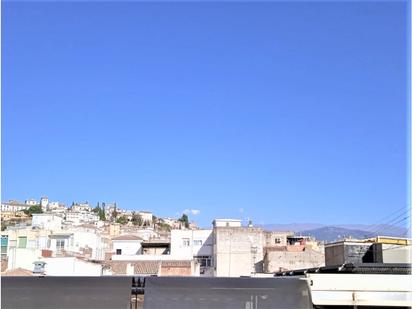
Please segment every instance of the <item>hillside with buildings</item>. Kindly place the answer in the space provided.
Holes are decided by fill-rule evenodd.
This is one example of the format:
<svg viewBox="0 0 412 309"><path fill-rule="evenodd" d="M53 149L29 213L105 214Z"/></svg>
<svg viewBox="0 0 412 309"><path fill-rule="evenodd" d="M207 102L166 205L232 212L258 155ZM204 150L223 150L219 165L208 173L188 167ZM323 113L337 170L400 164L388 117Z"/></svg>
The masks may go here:
<svg viewBox="0 0 412 309"><path fill-rule="evenodd" d="M88 202L74 203L69 207L42 197L39 202L31 200L21 203L15 201L3 202L1 206L2 225L1 240L1 251L2 271L4 275L30 272L45 275L86 275L90 276L113 275L167 276L171 275L227 277L252 276L269 276L278 272L325 266L325 249L332 246L315 238L311 232L303 233L281 230L268 230L250 223L245 227L239 219L215 219L211 227L206 229L200 229L184 214L179 218L166 218L158 217L150 211L131 211L122 209L115 203L102 202L93 207ZM332 238L342 229L320 229ZM374 244L369 239L367 244L363 245L366 251Z"/></svg>
<svg viewBox="0 0 412 309"><path fill-rule="evenodd" d="M41 302L40 293L48 293L35 277L60 280L54 288L60 292L78 294L78 287L86 276L97 285L103 285L108 280L129 279L129 283L125 282L121 291L124 303L128 303L133 308L142 308L142 304L150 306L154 298L146 296L152 292L149 282L153 284L172 281L181 285L189 280L197 279L186 286L186 290L177 289L169 300L173 302L177 294L182 297L181 301L186 301L195 289L207 295L217 290L204 289L207 282L214 285L230 280L230 286L235 292L246 284L245 277L258 281L247 281L254 292L256 283L260 286L270 278L290 276L298 276L298 283L304 274L314 286L305 285L307 296L310 291L313 304L330 304L330 297L335 297L334 303L346 304L353 299L345 294L336 294L337 289L353 289L353 284L339 283L349 272L356 277L353 282L368 280L367 290L373 290L367 301L371 304L376 304L375 295L386 295L384 291L377 290L377 282L384 283L398 275L396 287L399 291L410 273L409 262L412 255L411 240L406 238L380 237L357 239L349 238L327 243L318 240L309 232L303 234L285 230L268 230L250 223L245 226L238 219L214 219L211 228L200 229L184 214L179 218L161 218L148 211L131 211L122 209L115 203L98 203L94 208L88 202L74 203L69 207L42 198L39 203L31 199L23 203L12 201L2 203L1 260L1 275L7 284L7 303L17 300L23 305L17 307L28 307L24 299L14 296L16 285L33 291L32 299ZM287 288L291 280L275 280L270 285L277 283ZM395 304L405 304L404 295L390 300ZM319 228L330 235L342 230ZM225 298L220 300L226 304L229 290L225 286ZM363 293L365 286L360 284L356 293ZM82 290L89 297L92 292L86 287ZM20 276L25 276L25 281L15 281ZM161 289L163 298L170 294ZM199 301L204 302L206 298L199 295ZM76 301L83 298L73 298L69 301ZM53 307L53 302L45 301Z"/></svg>
<svg viewBox="0 0 412 309"><path fill-rule="evenodd" d="M146 275L236 276L269 274L279 270L321 266L324 261L324 252L323 245L310 237L298 236L289 231L268 231L252 225L242 226L241 220L231 219L215 219L210 229L200 229L184 214L179 218L161 218L148 211L131 211L122 209L115 203L102 202L93 207L87 202L73 202L69 208L57 202L50 202L45 196L38 201L31 199L22 203L11 201L2 203L2 271L8 273L18 270L25 271L41 270L46 275L123 275L129 274Z"/></svg>

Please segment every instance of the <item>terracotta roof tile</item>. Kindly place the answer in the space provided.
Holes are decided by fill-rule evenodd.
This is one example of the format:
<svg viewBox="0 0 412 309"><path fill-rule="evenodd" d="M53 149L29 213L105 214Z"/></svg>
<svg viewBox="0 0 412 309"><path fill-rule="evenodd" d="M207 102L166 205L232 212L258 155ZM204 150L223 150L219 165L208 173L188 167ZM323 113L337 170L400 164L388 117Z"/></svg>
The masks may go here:
<svg viewBox="0 0 412 309"><path fill-rule="evenodd" d="M127 273L127 265L129 264L134 267L134 274L137 275L157 275L159 270L160 262L161 261L111 261L105 265L109 265L112 271L113 275L126 275Z"/></svg>
<svg viewBox="0 0 412 309"><path fill-rule="evenodd" d="M177 260L173 261L162 261L162 267L191 267L191 261L182 261Z"/></svg>

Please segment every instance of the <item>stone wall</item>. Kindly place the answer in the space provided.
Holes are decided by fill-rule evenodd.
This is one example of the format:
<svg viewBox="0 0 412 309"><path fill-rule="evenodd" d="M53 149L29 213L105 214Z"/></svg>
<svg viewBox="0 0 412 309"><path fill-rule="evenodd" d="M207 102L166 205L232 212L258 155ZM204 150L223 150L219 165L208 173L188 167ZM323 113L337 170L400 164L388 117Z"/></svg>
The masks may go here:
<svg viewBox="0 0 412 309"><path fill-rule="evenodd" d="M286 246L287 244L287 237L288 235L292 235L295 233L286 231L287 232L280 232L264 231L265 241L265 245L266 247L275 246Z"/></svg>
<svg viewBox="0 0 412 309"><path fill-rule="evenodd" d="M305 269L306 268L320 267L325 265L325 254L321 251L316 251L311 249L305 248L290 248L291 250L267 250L265 255L264 262L264 272L270 273L287 270Z"/></svg>
<svg viewBox="0 0 412 309"><path fill-rule="evenodd" d="M248 276L256 272L262 272L263 250L265 239L262 229L258 228L240 227L218 227L214 229L215 239L214 251L215 271L215 276L225 276L229 277Z"/></svg>

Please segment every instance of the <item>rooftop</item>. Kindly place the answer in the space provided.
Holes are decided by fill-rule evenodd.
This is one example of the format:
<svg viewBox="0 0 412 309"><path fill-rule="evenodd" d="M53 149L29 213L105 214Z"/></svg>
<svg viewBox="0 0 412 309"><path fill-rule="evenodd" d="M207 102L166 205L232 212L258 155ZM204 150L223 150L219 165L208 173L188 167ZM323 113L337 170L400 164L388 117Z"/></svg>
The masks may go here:
<svg viewBox="0 0 412 309"><path fill-rule="evenodd" d="M123 235L122 235L112 238L112 240L142 240L142 238L135 235L127 234Z"/></svg>

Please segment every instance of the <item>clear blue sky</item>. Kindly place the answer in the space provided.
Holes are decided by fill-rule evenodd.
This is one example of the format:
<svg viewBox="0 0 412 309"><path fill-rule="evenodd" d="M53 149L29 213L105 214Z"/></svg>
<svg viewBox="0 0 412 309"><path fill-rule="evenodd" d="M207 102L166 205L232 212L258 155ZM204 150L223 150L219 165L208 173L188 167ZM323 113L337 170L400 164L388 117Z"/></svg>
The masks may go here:
<svg viewBox="0 0 412 309"><path fill-rule="evenodd" d="M395 210L407 205L407 102L408 96L407 1L355 2L198 3L68 2L2 2L2 200L47 197L69 204L73 201L116 201L121 208L151 210L160 216L174 216L185 209L200 209L200 215L188 216L207 228L214 217L250 217L257 223L308 222L332 223L372 223Z"/></svg>

